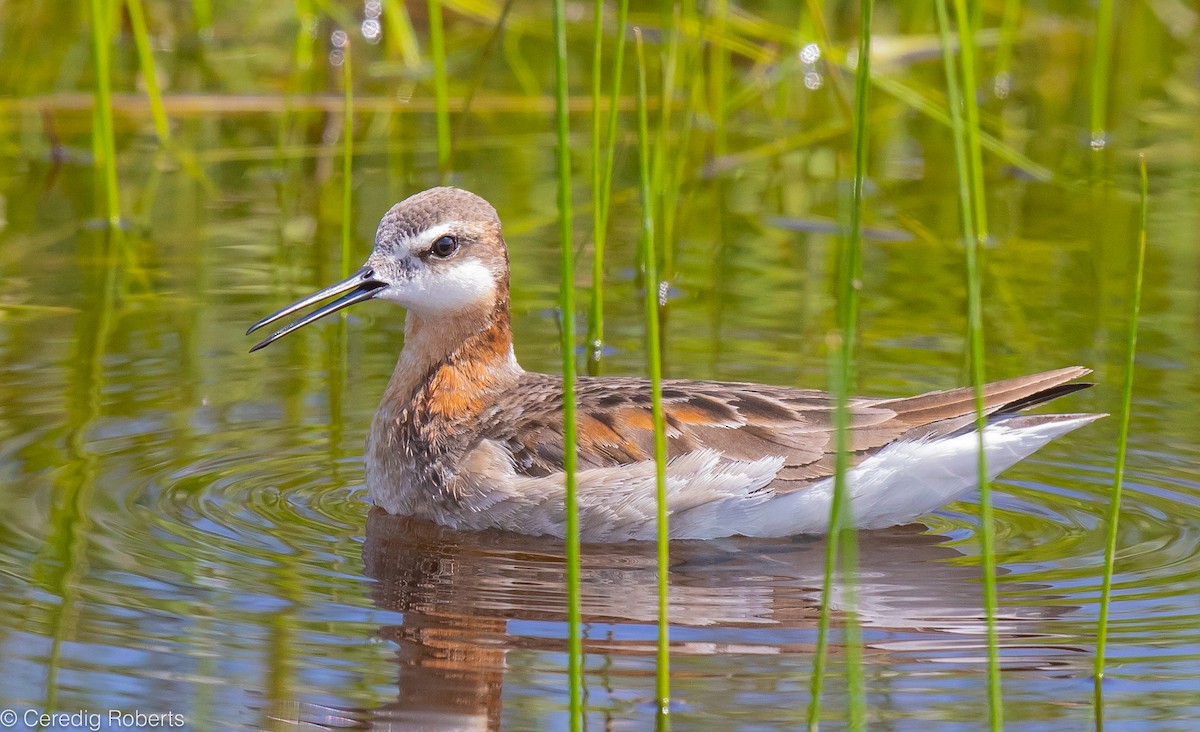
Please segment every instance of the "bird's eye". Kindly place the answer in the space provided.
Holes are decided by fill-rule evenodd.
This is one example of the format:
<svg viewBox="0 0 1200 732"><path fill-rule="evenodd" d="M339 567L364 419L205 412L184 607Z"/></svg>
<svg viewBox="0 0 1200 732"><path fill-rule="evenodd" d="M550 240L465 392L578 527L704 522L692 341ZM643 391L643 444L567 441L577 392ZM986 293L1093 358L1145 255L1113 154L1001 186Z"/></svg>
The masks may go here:
<svg viewBox="0 0 1200 732"><path fill-rule="evenodd" d="M432 245L429 251L434 256L440 258L446 258L454 254L459 249L459 241L453 236L446 235L438 238Z"/></svg>

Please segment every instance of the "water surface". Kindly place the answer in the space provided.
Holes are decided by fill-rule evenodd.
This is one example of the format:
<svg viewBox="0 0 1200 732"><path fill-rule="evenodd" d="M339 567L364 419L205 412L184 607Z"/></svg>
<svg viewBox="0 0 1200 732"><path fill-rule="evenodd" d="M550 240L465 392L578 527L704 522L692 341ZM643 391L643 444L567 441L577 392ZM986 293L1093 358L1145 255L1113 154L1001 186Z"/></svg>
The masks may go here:
<svg viewBox="0 0 1200 732"><path fill-rule="evenodd" d="M290 4L271 11L218 4L212 28L164 4L149 3L174 136L172 151L160 150L136 87L133 41L122 33L115 53L119 173L127 230L113 237L96 224L98 189L90 162L89 47L71 7L33 16L3 5L0 118L0 709L179 711L196 730L369 724L382 728L559 728L566 723L563 546L554 540L447 531L370 511L360 462L364 433L402 342L402 311L371 302L248 356L247 324L339 276L340 192L337 100L306 93L338 89L325 59L330 20L317 25L310 70L292 62L296 23ZM1146 150L1151 173L1150 245L1104 704L1109 727L1181 729L1200 724L1200 460L1195 415L1200 412L1199 59L1194 10L1152 2L1127 9L1117 32L1109 146L1093 152L1086 133L1091 10L1082 6L1060 15L1029 7L1020 26L1007 95L985 94L985 127L1033 166L988 153L989 242L985 281L988 375L994 379L1073 364L1092 366L1097 387L1062 401L1062 410L1117 412L1136 218L1135 152ZM668 375L824 387L839 204L849 167L849 136L824 60L808 65L784 42L798 25L784 5L741 11L756 57L733 56L730 92L741 91L719 156L712 115L697 111L681 169L684 181L664 319ZM879 9L880 86L874 89L858 391L888 397L964 384L964 281L948 130L894 88L940 103L942 80L930 20ZM1005 718L1019 729L1079 729L1093 725L1091 669L1116 424L1111 418L1067 436L996 482ZM680 728L788 728L803 724L816 634L823 542L802 538L674 544L671 584L673 694ZM471 113L454 115L453 182L488 197L501 211L512 255L516 354L526 369L558 370L557 255L546 19L517 3L503 39L485 53L496 17L449 14L454 108L473 90ZM978 726L987 707L976 504L968 499L910 526L862 535L860 593L871 726L884 729ZM588 727L645 730L653 717L655 572L651 546L585 546L583 576ZM354 254L365 258L376 221L394 200L439 182L426 66L407 69L392 48L360 43L353 208ZM623 118L608 265L606 374L643 374L631 118ZM587 121L575 120L580 288L588 287ZM836 725L845 704L841 641L835 636L826 713ZM586 92L589 25L573 30L573 85ZM853 12L830 9L836 56L853 43ZM673 134L682 135L687 99L680 91ZM815 91L787 82L818 72ZM279 144L280 119L290 104L289 135ZM424 44L423 6L412 17Z"/></svg>

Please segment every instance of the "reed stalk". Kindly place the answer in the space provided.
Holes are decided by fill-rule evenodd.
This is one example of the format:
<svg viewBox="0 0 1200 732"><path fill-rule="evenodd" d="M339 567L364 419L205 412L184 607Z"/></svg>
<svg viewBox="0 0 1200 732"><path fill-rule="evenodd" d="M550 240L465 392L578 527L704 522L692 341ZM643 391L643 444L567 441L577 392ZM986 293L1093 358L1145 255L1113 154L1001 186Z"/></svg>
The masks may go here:
<svg viewBox="0 0 1200 732"><path fill-rule="evenodd" d="M435 106L438 168L443 182L448 178L451 153L448 86L445 42L443 26L442 0L427 0L431 53L434 70Z"/></svg>
<svg viewBox="0 0 1200 732"><path fill-rule="evenodd" d="M824 13L822 0L805 0L821 52L826 58L826 63L831 86L840 109L847 119L853 115L845 92L843 79L838 67L828 60L828 55L833 47Z"/></svg>
<svg viewBox="0 0 1200 732"><path fill-rule="evenodd" d="M817 648L810 687L810 703L808 711L808 729L817 730L820 720L821 700L827 661L834 575L840 573L846 607L843 636L848 693L847 722L851 729L866 729L866 704L862 665L861 636L855 611L856 606L857 538L848 497L847 475L850 465L850 390L855 382L856 340L862 271L862 219L867 168L867 132L870 83L870 64L872 0L862 0L860 6L860 27L853 116L853 173L848 235L839 254L837 290L837 329L830 355L836 450L834 483L823 576Z"/></svg>
<svg viewBox="0 0 1200 732"><path fill-rule="evenodd" d="M208 39L212 34L213 17L212 0L193 0L191 4L193 12L193 18L197 34L204 39Z"/></svg>
<svg viewBox="0 0 1200 732"><path fill-rule="evenodd" d="M965 155L960 162L956 156L960 178L969 172L968 190L972 205L973 237L964 242L967 284L968 334L971 382L973 390L978 438L977 467L980 490L980 539L983 570L987 645L988 724L991 731L1003 728L1003 712L996 619L998 603L993 501L984 446L986 419L984 397L985 372L982 304L982 276L981 249L988 235L977 93L974 34L965 0L954 0L961 74L960 105L950 99L952 128L956 124L953 114L961 104L962 114L958 116L955 137L965 141Z"/></svg>
<svg viewBox="0 0 1200 732"><path fill-rule="evenodd" d="M712 36L709 43L710 63L710 97L711 115L713 122L713 156L720 158L728 152L727 133L728 107L727 97L730 53L724 43L726 34L729 14L729 0L715 0L712 9Z"/></svg>
<svg viewBox="0 0 1200 732"><path fill-rule="evenodd" d="M628 15L628 0L619 0L618 6L616 38L607 122L607 135L602 137L602 120L600 97L602 92L603 0L596 0L592 77L592 157L594 209L593 220L593 243L592 288L587 340L588 346L588 372L595 376L603 350L604 327L603 312L603 293L604 259L615 157L616 137Z"/></svg>
<svg viewBox="0 0 1200 732"><path fill-rule="evenodd" d="M165 146L170 140L169 124L158 83L157 74L142 0L125 0L135 41L140 66L150 104L153 122L159 142Z"/></svg>
<svg viewBox="0 0 1200 732"><path fill-rule="evenodd" d="M299 86L304 74L312 67L314 56L311 29L316 20L316 11L311 0L296 0L297 26L294 42L293 59L293 67L288 77L288 81L284 96L277 137L276 165L280 167L284 166L284 152L289 144L294 100L299 90Z"/></svg>
<svg viewBox="0 0 1200 732"><path fill-rule="evenodd" d="M1096 9L1095 47L1091 77L1091 97L1089 123L1092 148L1098 150L1103 149L1107 141L1106 122L1109 68L1111 59L1111 48L1113 17L1113 0L1099 0Z"/></svg>
<svg viewBox="0 0 1200 732"><path fill-rule="evenodd" d="M669 216L666 207L667 192L669 188L668 154L672 132L672 107L675 94L675 82L679 51L679 9L672 3L662 3L662 39L665 44L660 50L660 61L662 65L662 83L657 133L653 141L653 166L651 172L651 187L657 213L656 224L661 230L667 228ZM665 255L671 250L671 241L664 233L662 240Z"/></svg>
<svg viewBox="0 0 1200 732"><path fill-rule="evenodd" d="M575 324L574 257L572 219L572 189L569 144L569 123L565 0L554 0L553 9L558 190L557 201L560 231L561 275L559 301L562 323L563 422L564 428L565 524L568 644L569 727L573 732L583 729L583 707L582 684L583 669L580 558L581 554L576 475L577 458Z"/></svg>
<svg viewBox="0 0 1200 732"><path fill-rule="evenodd" d="M487 72L496 62L495 57L508 30L508 22L516 0L504 0L486 41L478 47L478 56L474 63L475 70L468 82L466 74L460 74L459 79L468 83L459 86L463 91L458 102L458 121L457 128L451 132L451 139L462 139L465 135L465 131L470 121L472 106L477 94L483 86ZM447 166L451 171L455 168L454 151L451 149L451 156Z"/></svg>
<svg viewBox="0 0 1200 732"><path fill-rule="evenodd" d="M343 95L342 162L342 201L340 255L340 279L348 278L351 271L352 194L353 138L354 134L352 46L347 32L340 47ZM330 446L331 471L336 481L341 463L344 429L344 401L348 368L348 325L344 310L335 330L333 328L334 347L328 351L331 359L329 384Z"/></svg>
<svg viewBox="0 0 1200 732"><path fill-rule="evenodd" d="M975 29L970 23L966 0L954 0L955 17L958 21L957 28L961 74L962 106L966 124L965 130L971 183L970 188L974 212L976 242L981 246L986 243L989 233L986 205L982 153L982 135L977 96L978 91L975 54Z"/></svg>
<svg viewBox="0 0 1200 732"><path fill-rule="evenodd" d="M382 0L383 11L382 15L386 34L385 43L390 53L398 53L407 67L415 67L419 65L421 60L419 43L406 5L400 0Z"/></svg>
<svg viewBox="0 0 1200 732"><path fill-rule="evenodd" d="M675 227L679 211L682 181L689 158L687 153L698 107L703 95L703 77L695 71L695 48L680 41L684 32L695 33L697 38L703 38L704 32L696 16L695 1L673 5L668 36L667 64L664 69L660 129L655 141L656 160L662 165L654 191L659 195L659 218L657 222L662 242L662 266L660 275L664 282L670 282L674 276L675 242ZM671 108L675 95L676 81L681 77L687 81L687 98L681 124L671 122ZM672 132L675 139L671 145Z"/></svg>
<svg viewBox="0 0 1200 732"><path fill-rule="evenodd" d="M104 216L109 226L116 228L120 223L120 211L116 164L115 140L112 111L111 74L109 39L110 17L108 0L90 0L92 53L95 70L95 104L93 138L93 152L96 165L100 166L104 196Z"/></svg>
<svg viewBox="0 0 1200 732"><path fill-rule="evenodd" d="M1141 303L1147 241L1148 195L1148 175L1145 154L1139 155L1140 191L1140 211L1137 260L1128 317L1125 368L1115 468L1108 509L1104 568L1097 633L1097 644L1093 672L1095 677L1097 705L1095 712L1097 720L1102 719L1102 708L1099 702L1100 684L1104 675L1112 588L1126 460L1134 377L1138 324Z"/></svg>
<svg viewBox="0 0 1200 732"><path fill-rule="evenodd" d="M1000 38L994 60L993 93L998 97L1007 96L1010 91L1012 52L1016 42L1021 12L1021 0L1004 0L1003 10L1000 31Z"/></svg>
<svg viewBox="0 0 1200 732"><path fill-rule="evenodd" d="M635 29L635 38L638 76L637 105L638 120L639 188L642 211L640 239L641 263L645 285L644 310L647 344L647 360L650 379L656 472L656 523L658 587L658 633L656 661L656 728L661 729L669 727L670 693L669 622L669 512L666 478L667 445L665 434L665 420L662 402L662 368L659 320L659 285L655 240L654 199L652 194L650 170L653 163L650 150L645 55L641 29Z"/></svg>
<svg viewBox="0 0 1200 732"><path fill-rule="evenodd" d="M81 588L89 567L88 561L94 524L90 513L100 470L100 454L89 449L88 437L95 423L104 417L105 359L115 326L120 295L123 252L127 250L123 231L115 227L98 233L101 244L96 254L103 267L99 294L88 293L88 302L99 304L81 313L76 350L72 364L77 382L69 392L64 450L68 458L55 481L50 505L48 542L38 560L54 568L43 585L60 598L48 620L50 645L46 661L45 695L41 707L48 710L60 709L58 672L63 665L63 650L78 637L81 609L86 603Z"/></svg>
<svg viewBox="0 0 1200 732"><path fill-rule="evenodd" d="M665 174L662 200L660 229L662 244L662 267L659 274L664 283L670 283L675 277L676 226L681 206L681 192L685 175L692 163L689 153L691 135L696 122L697 112L704 98L704 80L701 73L697 73L698 55L694 45L684 45L678 61L677 75L687 80L687 100L684 107L682 124L678 126L673 153L669 158L672 162ZM705 26L697 19L695 6L693 2L684 4L682 17L677 13L675 21L679 34L683 28L695 33L697 38L704 38Z"/></svg>
<svg viewBox="0 0 1200 732"><path fill-rule="evenodd" d="M342 210L341 263L341 276L344 280L349 276L351 269L352 198L353 135L354 131L353 99L352 46L348 38L342 47L343 117L343 137L342 171L343 183Z"/></svg>

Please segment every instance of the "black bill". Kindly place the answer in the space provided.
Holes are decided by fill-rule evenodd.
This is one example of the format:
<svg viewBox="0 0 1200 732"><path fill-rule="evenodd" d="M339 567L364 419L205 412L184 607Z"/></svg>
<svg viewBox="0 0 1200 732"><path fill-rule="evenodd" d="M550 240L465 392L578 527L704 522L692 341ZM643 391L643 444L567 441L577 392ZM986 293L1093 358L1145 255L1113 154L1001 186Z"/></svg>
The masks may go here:
<svg viewBox="0 0 1200 732"><path fill-rule="evenodd" d="M377 295L386 283L376 279L374 269L365 265L347 279L325 288L258 321L248 329L247 334L319 302L338 295L341 297L290 323L253 346L250 352L258 350L294 331L326 316L356 303L371 299Z"/></svg>

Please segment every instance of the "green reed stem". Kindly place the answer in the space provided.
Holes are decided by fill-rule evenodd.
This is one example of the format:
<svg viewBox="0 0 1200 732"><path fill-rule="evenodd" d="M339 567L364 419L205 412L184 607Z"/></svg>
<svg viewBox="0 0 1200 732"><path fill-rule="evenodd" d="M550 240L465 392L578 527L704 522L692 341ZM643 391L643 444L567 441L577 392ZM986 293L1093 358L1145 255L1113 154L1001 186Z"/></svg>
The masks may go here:
<svg viewBox="0 0 1200 732"><path fill-rule="evenodd" d="M448 175L451 151L447 72L445 42L443 26L442 0L427 0L431 49L434 71L435 104L438 164L443 183Z"/></svg>
<svg viewBox="0 0 1200 732"><path fill-rule="evenodd" d="M610 94L604 181L602 213L606 229L611 201L611 188L615 165L615 155L624 62L629 11L628 0L618 0L618 7L615 56L613 63L613 75L610 87Z"/></svg>
<svg viewBox="0 0 1200 732"><path fill-rule="evenodd" d="M90 0L92 52L95 69L95 100L96 110L94 115L93 150L96 165L102 166L103 187L105 195L104 214L109 225L115 227L120 224L120 213L111 94L109 34L109 6L107 0Z"/></svg>
<svg viewBox="0 0 1200 732"><path fill-rule="evenodd" d="M287 152L291 145L294 115L294 99L300 92L305 79L310 78L314 59L314 41L312 30L317 22L317 11L314 0L296 0L295 5L297 23L293 53L293 65L288 77L277 133L274 164L280 175L276 190L278 209L285 214L289 213L299 197L294 193L296 182L295 170L299 164L297 160L288 158Z"/></svg>
<svg viewBox="0 0 1200 732"><path fill-rule="evenodd" d="M1004 0L1000 32L1000 37L995 56L993 91L999 96L1009 94L1011 81L1011 72L1012 50L1015 45L1021 12L1021 0Z"/></svg>
<svg viewBox="0 0 1200 732"><path fill-rule="evenodd" d="M341 265L341 275L343 279L349 276L351 264L352 202L352 176L354 123L353 106L353 78L351 56L352 44L347 40L343 47L342 77L344 98L343 111L343 144L342 167L343 185L342 208Z"/></svg>
<svg viewBox="0 0 1200 732"><path fill-rule="evenodd" d="M145 83L156 133L160 143L165 145L170 139L170 129L158 83L155 64L142 0L126 0L127 7L143 78Z"/></svg>
<svg viewBox="0 0 1200 732"><path fill-rule="evenodd" d="M296 65L292 76L289 80L289 98L294 95L307 75L309 78L309 91L311 91L311 78L310 74L313 68L316 54L314 32L319 22L319 11L316 0L296 0L297 32L295 43L294 56ZM290 112L290 104L285 110Z"/></svg>
<svg viewBox="0 0 1200 732"><path fill-rule="evenodd" d="M342 198L340 272L342 280L349 276L351 269L352 190L353 141L354 126L353 107L353 79L351 53L352 47L348 32L342 47L343 122L342 139ZM348 328L344 311L333 334L335 345L329 352L331 361L329 382L330 454L334 478L338 480L337 467L340 463L344 421L344 395L348 370Z"/></svg>
<svg viewBox="0 0 1200 732"><path fill-rule="evenodd" d="M587 337L589 373L596 374L603 349L604 326L603 315L603 287L605 246L615 158L616 137L628 11L628 0L619 0L615 52L607 125L607 138L601 137L602 119L600 101L602 90L603 0L596 0L594 21L595 25L592 75L592 157L594 209L593 220L593 258L591 303Z"/></svg>
<svg viewBox="0 0 1200 732"><path fill-rule="evenodd" d="M850 242L839 284L842 295L840 377L836 380L838 447L835 469L835 493L841 483L842 522L838 528L843 588L847 609L844 625L847 671L849 728L857 730L866 729L866 704L862 662L861 636L857 614L857 589L858 547L846 482L851 453L849 399L855 380L856 341L862 272L862 228L868 155L867 138L870 79L871 24L874 0L862 0L860 13L859 66L856 70L854 144L854 170L850 216Z"/></svg>
<svg viewBox="0 0 1200 732"><path fill-rule="evenodd" d="M553 28L555 47L555 81L558 193L557 201L560 224L561 274L559 302L562 321L562 343L565 504L565 534L567 573L568 667L570 729L575 732L583 728L582 676L583 672L580 566L581 558L576 473L577 456L575 327L574 258L571 203L572 195L569 144L569 124L565 0L553 0Z"/></svg>
<svg viewBox="0 0 1200 732"><path fill-rule="evenodd" d="M213 22L213 17L212 4L211 0L193 0L191 4L193 11L193 18L197 34L203 37L208 37L211 33Z"/></svg>
<svg viewBox="0 0 1200 732"><path fill-rule="evenodd" d="M119 295L122 254L127 248L122 230L113 228L99 233L102 242L98 259L104 264L99 296L89 293L89 302L99 301L99 306L81 315L73 368L79 384L71 390L67 404L65 448L68 459L55 482L50 512L50 537L35 565L44 562L53 568L52 580L45 583L47 588L58 595L59 601L50 619L51 645L46 663L45 695L42 709L58 709L59 682L58 677L64 645L77 637L81 604L81 587L88 570L89 547L94 524L90 512L100 467L100 456L88 447L88 436L94 423L103 416L104 364L114 326Z"/></svg>
<svg viewBox="0 0 1200 732"><path fill-rule="evenodd" d="M954 0L955 16L958 21L958 35L962 76L962 99L966 125L966 138L970 164L971 190L976 228L976 239L981 247L986 242L989 232L986 204L982 155L982 135L977 96L978 91L975 54L975 32L970 23L966 0Z"/></svg>
<svg viewBox="0 0 1200 732"><path fill-rule="evenodd" d="M1100 0L1097 6L1096 15L1095 47L1091 79L1090 130L1093 148L1100 149L1106 144L1106 124L1108 81L1111 55L1111 44L1113 17L1113 0Z"/></svg>
<svg viewBox="0 0 1200 732"><path fill-rule="evenodd" d="M600 106L600 99L602 91L603 31L604 0L595 0L593 18L593 41L591 99L592 123L591 152L593 195L595 206L593 221L593 235L596 254L594 261L593 276L593 293L599 285L602 273L597 267L597 262L602 260L602 240L604 233L599 223L601 201L599 200L603 171L601 161L601 140L602 117ZM596 312L596 297L593 297L593 316L599 317ZM591 332L589 331L589 344L591 340ZM590 322L589 329L595 326Z"/></svg>
<svg viewBox="0 0 1200 732"><path fill-rule="evenodd" d="M950 115L958 186L957 193L964 248L969 251L976 240L974 210L972 202L970 163L967 150L966 132L962 109L962 95L955 65L955 47L951 34L946 0L938 0L935 4L942 48L943 67L947 86L947 98Z"/></svg>
<svg viewBox="0 0 1200 732"><path fill-rule="evenodd" d="M1140 213L1137 262L1128 317L1126 359L1115 469L1108 512L1104 572L1099 612L1097 646L1094 664L1094 675L1098 686L1104 675L1110 605L1119 523L1131 409L1138 327L1147 244L1148 180L1146 157L1143 152L1139 157L1140 185ZM1097 720L1101 717L1102 709L1096 707Z"/></svg>
<svg viewBox="0 0 1200 732"><path fill-rule="evenodd" d="M850 465L850 390L855 381L855 351L862 269L862 221L867 163L867 119L870 85L870 55L872 0L862 0L860 7L860 29L853 118L853 177L848 236L839 257L837 292L838 297L836 351L831 354L831 384L835 406L834 417L836 453L834 483L822 586L822 600L808 711L808 728L813 731L819 727L822 692L827 661L833 578L839 567L847 606L845 614L844 639L848 693L847 722L850 729L864 729L866 724L866 704L862 665L861 636L855 612L857 596L855 584L858 559L857 542L848 496L847 475Z"/></svg>
<svg viewBox="0 0 1200 732"><path fill-rule="evenodd" d="M687 132L691 120L686 120L681 128L674 136L676 141L671 146L672 128L672 112L676 91L676 82L682 66L679 59L687 54L687 49L682 48L681 37L683 32L682 9L678 3L663 3L663 19L670 17L664 28L667 45L663 75L663 88L661 93L660 126L655 139L655 160L657 165L654 191L658 196L659 225L663 247L663 274L669 280L673 273L674 238L674 227L679 189L678 176L674 175L674 166L669 163L684 160Z"/></svg>
<svg viewBox="0 0 1200 732"><path fill-rule="evenodd" d="M658 128L653 143L653 167L651 173L651 184L658 213L657 224L665 228L668 218L665 203L667 184L669 178L667 158L671 132L671 108L674 100L676 71L679 49L677 7L672 3L662 3L662 38L665 45L659 49L662 74ZM671 240L663 235L664 253L671 249Z"/></svg>
<svg viewBox="0 0 1200 732"><path fill-rule="evenodd" d="M727 136L728 104L727 99L730 53L725 44L729 12L729 0L715 0L712 7L713 26L709 45L710 59L710 94L711 116L713 120L713 155L718 158L724 156L728 151Z"/></svg>
<svg viewBox="0 0 1200 732"><path fill-rule="evenodd" d="M465 131L470 121L471 109L477 94L483 87L488 70L494 66L496 61L495 57L508 29L508 21L516 0L504 0L499 9L499 13L488 34L487 40L478 46L478 55L474 63L475 70L470 79L464 74L459 75L460 81L467 81L460 88L465 87L465 93L461 93L461 105L458 115L457 129L451 131L451 139L460 139L464 137ZM448 168L454 170L455 163L452 150Z"/></svg>
<svg viewBox="0 0 1200 732"><path fill-rule="evenodd" d="M697 17L694 0L682 4L682 11L677 7L674 22L676 27L675 36L681 35L685 31L696 34L697 42L683 44L677 62L677 71L672 77L687 80L687 99L684 107L682 124L678 125L671 162L665 173L662 201L660 229L664 243L660 276L668 284L675 277L675 255L677 240L675 232L681 206L681 193L686 172L692 164L689 152L691 135L697 116L697 111L703 101L705 84L698 57L699 39L703 39L706 29Z"/></svg>
<svg viewBox="0 0 1200 732"><path fill-rule="evenodd" d="M401 0L382 0L383 20L386 31L385 40L389 53L398 53L407 67L417 67L420 63L420 46L407 7Z"/></svg>
<svg viewBox="0 0 1200 732"><path fill-rule="evenodd" d="M954 0L960 50L961 88L948 60L947 78L951 123L955 139L955 152L960 181L959 195L962 212L967 281L968 328L971 380L973 389L978 439L977 466L980 489L980 538L984 580L988 670L987 675L989 729L999 730L1003 727L1003 715L996 618L998 604L994 528L994 516L991 487L988 477L984 432L986 425L984 394L985 376L982 295L981 248L987 237L986 204L984 194L974 52L974 36L964 0ZM943 27L943 55L950 54L949 22L943 0L938 1L939 22ZM965 197L971 200L971 215L967 215Z"/></svg>
<svg viewBox="0 0 1200 732"><path fill-rule="evenodd" d="M823 9L824 3L820 0L806 0L806 5L813 28L816 33L819 46L823 55L827 55L833 47ZM834 64L827 62L829 79L836 99L840 109L848 119L852 114L843 85L843 78L838 68Z"/></svg>
<svg viewBox="0 0 1200 732"><path fill-rule="evenodd" d="M650 151L645 57L643 40L640 29L635 29L638 81L638 122L639 186L642 211L640 248L645 286L644 312L647 338L647 356L651 388L656 478L658 598L658 631L656 677L656 725L660 730L668 725L670 690L669 627L669 516L666 477L667 446L665 434L665 420L662 403L662 378L661 345L658 311L659 305L659 288L655 240L654 199L652 195L650 172L652 163Z"/></svg>
<svg viewBox="0 0 1200 732"><path fill-rule="evenodd" d="M950 119L945 109L938 103L926 98L920 91L893 78L880 76L873 80L874 87L894 97L929 118L950 128ZM1000 138L980 130L980 140L982 147L996 156L1002 161L1008 163L1041 182L1052 182L1056 175L1048 168L1036 162L1005 143Z"/></svg>

